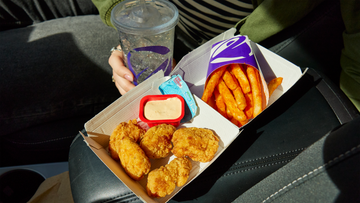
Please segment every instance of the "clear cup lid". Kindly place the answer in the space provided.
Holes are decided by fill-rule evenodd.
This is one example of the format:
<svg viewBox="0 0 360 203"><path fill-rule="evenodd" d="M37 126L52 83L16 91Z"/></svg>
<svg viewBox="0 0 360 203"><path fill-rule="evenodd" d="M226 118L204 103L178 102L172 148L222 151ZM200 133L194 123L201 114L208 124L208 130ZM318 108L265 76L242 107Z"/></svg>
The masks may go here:
<svg viewBox="0 0 360 203"><path fill-rule="evenodd" d="M125 0L114 7L111 13L111 21L114 26L120 31L125 33L137 35L149 35L165 32L175 27L178 22L179 15L178 10L175 5L170 2L166 0Z"/></svg>

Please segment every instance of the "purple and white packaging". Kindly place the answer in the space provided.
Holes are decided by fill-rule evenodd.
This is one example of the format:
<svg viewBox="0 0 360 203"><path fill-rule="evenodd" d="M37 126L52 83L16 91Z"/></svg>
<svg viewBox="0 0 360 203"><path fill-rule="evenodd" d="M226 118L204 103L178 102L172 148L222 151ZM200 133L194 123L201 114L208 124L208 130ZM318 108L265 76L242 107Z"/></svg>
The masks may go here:
<svg viewBox="0 0 360 203"><path fill-rule="evenodd" d="M250 41L247 36L235 36L235 37L216 43L212 47L209 64L208 70L207 77L216 69L221 67L232 63L247 64L252 66L258 69L255 57L253 53L250 45Z"/></svg>
<svg viewBox="0 0 360 203"><path fill-rule="evenodd" d="M252 49L250 39L246 36L242 35L238 35L229 39L218 42L212 45L208 69L207 71L205 87L207 83L210 75L217 69L224 66L231 64L244 64L249 65L255 68L259 71L260 76L262 85L264 101L264 106L267 106L268 101L269 97L267 85L265 80L261 72L261 68L259 67L257 62L256 57Z"/></svg>

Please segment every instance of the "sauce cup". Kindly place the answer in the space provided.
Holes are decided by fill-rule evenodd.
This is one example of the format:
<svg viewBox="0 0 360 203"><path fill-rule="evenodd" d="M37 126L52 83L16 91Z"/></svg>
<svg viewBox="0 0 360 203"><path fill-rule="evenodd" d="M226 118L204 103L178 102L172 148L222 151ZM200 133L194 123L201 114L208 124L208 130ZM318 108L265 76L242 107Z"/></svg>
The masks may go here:
<svg viewBox="0 0 360 203"><path fill-rule="evenodd" d="M180 125L180 120L184 117L185 111L185 106L184 108L185 103L183 97L179 95L175 94L170 94L166 95L148 95L143 97L140 102L139 115L140 120L148 124L149 128L161 124L168 124L172 125L176 127Z"/></svg>

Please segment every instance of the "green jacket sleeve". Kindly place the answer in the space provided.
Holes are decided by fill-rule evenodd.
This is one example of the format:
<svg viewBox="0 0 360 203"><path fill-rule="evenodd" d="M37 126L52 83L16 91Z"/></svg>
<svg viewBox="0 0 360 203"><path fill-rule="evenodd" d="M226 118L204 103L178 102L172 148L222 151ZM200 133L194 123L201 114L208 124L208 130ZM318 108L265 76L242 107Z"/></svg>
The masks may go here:
<svg viewBox="0 0 360 203"><path fill-rule="evenodd" d="M259 42L277 33L295 23L304 17L324 0L296 0L292 1L286 0L253 0L254 10L251 14L239 22L236 27L242 35L247 35L251 40L255 42Z"/></svg>
<svg viewBox="0 0 360 203"><path fill-rule="evenodd" d="M101 18L104 23L109 26L114 27L111 22L110 20L111 14L112 9L119 3L123 1L124 0L92 0L92 1L97 8L99 12Z"/></svg>
<svg viewBox="0 0 360 203"><path fill-rule="evenodd" d="M343 34L344 48L342 51L340 62L342 69L340 80L340 87L342 90L350 99L355 106L360 112L360 11L360 1L356 0L341 0L341 10L346 30Z"/></svg>
<svg viewBox="0 0 360 203"><path fill-rule="evenodd" d="M236 27L240 34L248 36L253 42L260 42L273 35L292 25L304 17L317 6L325 0L296 0L292 1L284 0L253 0L254 10L250 15L237 23ZM341 9L342 15L346 29L343 34L344 48L341 55L340 62L342 69L340 80L340 87L360 112L360 11L360 0L340 0Z"/></svg>

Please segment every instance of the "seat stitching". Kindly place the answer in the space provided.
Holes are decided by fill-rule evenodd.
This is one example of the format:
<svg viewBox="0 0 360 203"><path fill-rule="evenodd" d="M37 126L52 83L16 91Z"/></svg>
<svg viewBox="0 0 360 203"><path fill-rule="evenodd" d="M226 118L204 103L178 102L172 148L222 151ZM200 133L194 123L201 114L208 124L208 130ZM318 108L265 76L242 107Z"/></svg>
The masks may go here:
<svg viewBox="0 0 360 203"><path fill-rule="evenodd" d="M132 202L137 201L140 199L132 192L128 192L130 193L127 193L115 196L115 197L110 198L103 201L102 202L102 203L106 203L115 201L120 200L120 201L129 203ZM128 200L124 200L125 197Z"/></svg>
<svg viewBox="0 0 360 203"><path fill-rule="evenodd" d="M231 172L224 175L222 176L224 177L237 174L240 173L246 172L254 170L259 169L266 167L272 166L276 165L290 162L293 159L290 159L281 161L278 162L270 163L262 165L257 166L250 168L234 172Z"/></svg>
<svg viewBox="0 0 360 203"><path fill-rule="evenodd" d="M306 148L298 148L300 149L295 149L290 151L279 153L267 156L261 157L255 159L243 161L239 163L235 163L235 165L238 165L246 163L253 162L261 160L268 159L284 155L291 153L298 152L298 151L302 151Z"/></svg>
<svg viewBox="0 0 360 203"><path fill-rule="evenodd" d="M267 201L271 198L273 198L277 195L282 191L286 189L291 186L300 181L308 176L314 175L317 172L323 172L325 168L338 162L344 159L355 152L360 149L360 145L359 145L355 147L354 147L342 154L341 154L328 162L311 171L296 179L291 182L287 185L272 194L264 200L261 202L263 203Z"/></svg>

